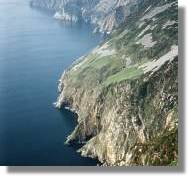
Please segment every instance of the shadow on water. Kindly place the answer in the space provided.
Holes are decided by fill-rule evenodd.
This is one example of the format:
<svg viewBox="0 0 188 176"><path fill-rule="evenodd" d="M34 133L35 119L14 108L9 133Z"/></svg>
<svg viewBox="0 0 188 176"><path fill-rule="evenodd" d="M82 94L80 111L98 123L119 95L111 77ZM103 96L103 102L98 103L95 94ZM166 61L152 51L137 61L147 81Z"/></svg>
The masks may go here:
<svg viewBox="0 0 188 176"><path fill-rule="evenodd" d="M185 8L180 6L179 11L179 163L177 167L115 167L111 168L101 167L62 167L64 166L58 167L7 167L7 172L12 173L76 173L101 172L106 173L110 172L129 173L150 173L154 172L159 173L184 173L185 171L185 132L184 134L185 128L185 75L185 40L184 42L185 36ZM69 119L71 120L67 122L69 123L75 123L75 119ZM71 113L66 111L62 110L64 111L61 111L62 114Z"/></svg>
<svg viewBox="0 0 188 176"><path fill-rule="evenodd" d="M77 118L78 118L77 114L67 109L63 108L59 109L61 110L58 110L61 114L63 122L64 123L66 124L64 125L69 127L66 131L65 133L66 137L64 138L67 138L74 130L77 124ZM72 142L74 143L66 144L65 144L66 146L74 149L75 151L75 152L81 148L84 144L85 143ZM96 163L98 165L102 164L96 159L92 159L94 163ZM66 117L66 120L63 119ZM88 159L90 159L89 157Z"/></svg>
<svg viewBox="0 0 188 176"><path fill-rule="evenodd" d="M62 116L62 120L66 117L69 117L65 119L67 120L62 122L64 122L66 124L64 125L69 127L69 128L66 132L66 139L67 137L67 136L71 134L74 130L77 124L77 114L73 112L70 111L70 110L63 108L58 111L60 112ZM76 150L80 149L84 144L80 144L77 142L75 143L67 144L67 146L74 148Z"/></svg>
<svg viewBox="0 0 188 176"><path fill-rule="evenodd" d="M67 124L65 125L70 127L68 131L67 130L68 135L73 131L77 124L77 114L74 113L64 108L61 109L57 111L61 112L60 113L62 117L63 120L65 117L70 117L65 119L67 120L65 121L63 121Z"/></svg>

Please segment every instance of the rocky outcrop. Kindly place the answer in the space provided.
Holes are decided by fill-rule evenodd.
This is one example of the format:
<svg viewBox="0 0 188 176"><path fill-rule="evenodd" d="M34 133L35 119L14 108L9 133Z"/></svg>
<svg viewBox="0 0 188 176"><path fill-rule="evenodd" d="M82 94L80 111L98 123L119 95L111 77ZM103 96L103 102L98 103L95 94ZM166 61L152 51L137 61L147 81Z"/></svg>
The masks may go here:
<svg viewBox="0 0 188 176"><path fill-rule="evenodd" d="M126 18L132 14L137 13L138 9L138 7L142 4L144 0L32 0L31 3L32 6L45 8L52 9L56 11L54 17L61 20L77 22L81 20L88 22L94 25L95 29L94 28L95 33L97 31L108 33L109 33L115 28L126 21Z"/></svg>
<svg viewBox="0 0 188 176"><path fill-rule="evenodd" d="M104 43L97 47L89 54L76 61L70 68L65 71L60 80L59 89L60 94L56 103L56 107L61 108L67 106L73 111L78 114L78 123L75 129L67 139L66 143L84 143L83 147L79 151L82 156L97 158L103 165L112 166L155 165L169 165L177 163L178 151L178 141L177 137L178 131L178 18L178 6L176 0L158 1L153 0L143 1L142 6L139 6L139 12L127 18L127 23L116 30L112 34ZM126 1L118 1L120 4Z"/></svg>

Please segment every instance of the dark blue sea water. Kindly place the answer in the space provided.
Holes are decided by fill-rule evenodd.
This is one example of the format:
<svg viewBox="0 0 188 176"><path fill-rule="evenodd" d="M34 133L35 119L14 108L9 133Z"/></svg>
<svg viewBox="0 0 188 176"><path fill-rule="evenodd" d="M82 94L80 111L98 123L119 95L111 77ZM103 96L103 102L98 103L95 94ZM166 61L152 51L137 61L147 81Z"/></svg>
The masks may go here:
<svg viewBox="0 0 188 176"><path fill-rule="evenodd" d="M75 120L70 112L64 110L59 111L53 107L52 103L56 100L57 94L57 87L58 81L64 69L68 67L75 59L89 51L98 44L101 39L100 35L93 35L91 27L84 24L74 25L64 24L53 19L51 12L46 12L30 8L27 0L0 0L0 165L96 165L96 161L89 159L80 157L75 148L64 145L65 138L75 128Z"/></svg>

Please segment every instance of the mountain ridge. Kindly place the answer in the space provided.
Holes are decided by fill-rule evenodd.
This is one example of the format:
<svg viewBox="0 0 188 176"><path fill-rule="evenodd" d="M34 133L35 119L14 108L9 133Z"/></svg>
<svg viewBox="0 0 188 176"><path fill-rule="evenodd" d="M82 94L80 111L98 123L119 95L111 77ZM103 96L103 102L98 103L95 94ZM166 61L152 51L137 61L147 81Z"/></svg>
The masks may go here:
<svg viewBox="0 0 188 176"><path fill-rule="evenodd" d="M143 1L145 0L51 0L32 0L31 2L31 6L38 7L46 8L55 10L54 18L64 21L78 22L78 21L82 20L93 25L95 29L94 28L94 32L111 33L113 29L117 27L123 23L130 14L135 12L137 8L138 5Z"/></svg>

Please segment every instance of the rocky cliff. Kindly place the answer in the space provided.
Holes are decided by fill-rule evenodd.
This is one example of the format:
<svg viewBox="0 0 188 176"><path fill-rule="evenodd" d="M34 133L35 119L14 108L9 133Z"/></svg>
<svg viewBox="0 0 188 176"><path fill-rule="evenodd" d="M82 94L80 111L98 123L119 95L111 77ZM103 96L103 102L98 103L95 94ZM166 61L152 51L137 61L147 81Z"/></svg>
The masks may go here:
<svg viewBox="0 0 188 176"><path fill-rule="evenodd" d="M79 151L81 155L98 159L103 165L112 166L154 165L172 165L177 163L178 151L178 141L177 137L178 131L178 5L176 0L146 0L138 7L137 12L127 18L127 21L112 33L110 37L102 44L98 46L89 54L77 60L70 68L65 71L60 80L59 89L60 94L56 103L56 107L61 108L67 106L72 111L76 112L78 116L78 123L75 129L67 139L66 143L82 143L83 147Z"/></svg>
<svg viewBox="0 0 188 176"><path fill-rule="evenodd" d="M77 22L81 20L88 22L94 25L95 28L94 31L98 31L102 32L109 33L115 28L117 27L125 21L129 15L137 12L138 10L138 6L142 4L144 0L32 0L31 3L32 6L46 8L55 10L56 12L54 16L55 18L66 21L72 21Z"/></svg>

